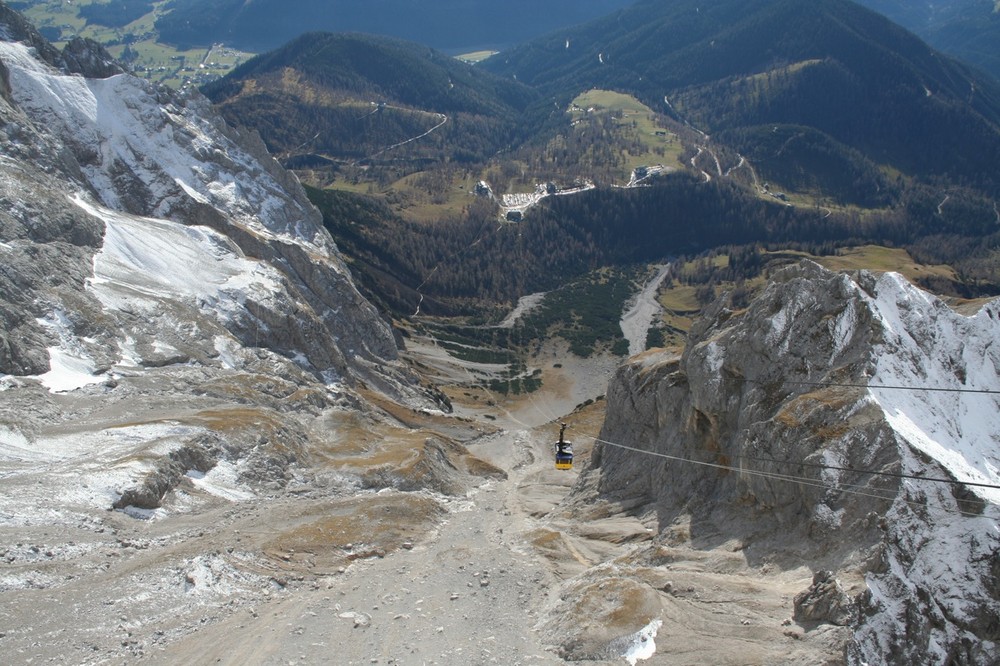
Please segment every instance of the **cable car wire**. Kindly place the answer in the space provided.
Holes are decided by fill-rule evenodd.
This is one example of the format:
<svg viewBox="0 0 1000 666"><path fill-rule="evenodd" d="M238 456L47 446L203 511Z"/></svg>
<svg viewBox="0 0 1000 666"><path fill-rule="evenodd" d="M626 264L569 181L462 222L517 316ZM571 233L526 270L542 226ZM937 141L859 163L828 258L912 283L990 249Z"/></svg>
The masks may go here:
<svg viewBox="0 0 1000 666"><path fill-rule="evenodd" d="M830 485L805 477L708 462L664 454L592 437L595 442L625 450L675 461L756 476L845 492L887 500L894 498L875 493L850 489L861 487L849 484ZM875 470L867 470L815 463L784 461L754 457L741 454L738 459L787 465L900 479L1000 490L1000 485L978 482L957 480ZM797 380L785 380L783 384L814 387L831 387L959 393L987 395L1000 395L1000 390L939 387L914 387L899 385L884 385L826 381L816 382ZM527 397L532 406L551 423L561 419L549 410L543 410L529 390ZM462 366L473 385L479 384L496 405L500 405L486 384L475 380L468 368ZM475 239L458 254L463 254L481 241L487 223L485 220ZM424 287L440 267L440 262L428 274L415 291L423 299L420 289ZM533 429L530 425L523 422L508 411L504 410L508 418L526 428ZM762 380L739 378L741 382L763 384ZM428 331L429 336L435 345L440 344L434 335ZM515 243L520 254L520 232Z"/></svg>
<svg viewBox="0 0 1000 666"><path fill-rule="evenodd" d="M814 382L798 380L784 380L782 384L815 387L832 387L855 388L887 390L918 391L974 394L989 395L1000 395L1000 390L986 389L953 388L945 387L892 385L826 381ZM738 381L745 383L762 384L767 383L763 380L740 377Z"/></svg>
<svg viewBox="0 0 1000 666"><path fill-rule="evenodd" d="M1000 484L950 479L939 477L930 477L917 474L910 474L806 462L783 461L738 453L737 458L759 462L812 468L893 478L1000 490ZM785 384L819 387L841 387L892 390L940 392L1000 395L1000 390L984 389L964 389L958 388L868 384L841 382L812 382L787 380ZM666 457L679 461L714 466L718 465L665 455L617 443L594 438L595 442L599 442L612 446L628 450L662 457ZM764 381L747 378L740 378L741 382L760 384ZM733 470L745 470L746 468L727 467Z"/></svg>
<svg viewBox="0 0 1000 666"><path fill-rule="evenodd" d="M806 462L786 461L738 454L733 457L745 460L811 468L901 479L924 481L936 483L977 487L1000 490L1000 484L996 484L950 479L939 477L931 477L915 474L900 473ZM750 468L729 466L718 463L710 463L638 448L579 433L581 436L593 438L594 442L608 445L617 448L682 462L734 471L748 471ZM791 478L809 478L787 475Z"/></svg>
<svg viewBox="0 0 1000 666"><path fill-rule="evenodd" d="M638 448L588 435L575 431L579 434L598 443L620 449L643 454L676 462L684 463L747 475L781 481L892 502L897 500L913 506L925 506L924 502L904 499L894 494L880 494L859 484L830 484L813 478L767 471L715 462L702 461ZM980 506L979 502L958 498L954 498L957 505L966 507L972 512L978 512ZM907 474L901 478L916 480L934 481L936 479ZM973 485L958 481L943 479L939 481L955 485ZM877 476L896 476L889 473L880 473L872 471L867 473ZM1000 486L985 484L975 484L994 489L1000 488Z"/></svg>
<svg viewBox="0 0 1000 666"><path fill-rule="evenodd" d="M1000 485L980 482L954 480L941 477L930 477L917 474L912 474L862 469L817 463L786 461L751 456L739 453L736 457L747 460L793 466L807 467L820 469L855 473L859 474L904 479L916 480L939 483L952 484L993 489L1000 489Z"/></svg>

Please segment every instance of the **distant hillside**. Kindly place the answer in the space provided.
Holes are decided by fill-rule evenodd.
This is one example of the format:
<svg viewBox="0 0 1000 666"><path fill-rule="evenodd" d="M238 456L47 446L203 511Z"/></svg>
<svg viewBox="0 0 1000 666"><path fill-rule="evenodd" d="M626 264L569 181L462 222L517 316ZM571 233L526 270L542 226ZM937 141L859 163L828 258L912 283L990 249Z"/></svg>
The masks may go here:
<svg viewBox="0 0 1000 666"><path fill-rule="evenodd" d="M297 0L292 11L282 0L173 0L155 26L165 43L206 46L219 41L252 51L270 50L308 31L357 31L389 35L449 50L493 48L515 44L555 29L593 19L628 4L632 0L505 0L501 3L482 0L384 0L374 3L363 0Z"/></svg>
<svg viewBox="0 0 1000 666"><path fill-rule="evenodd" d="M708 4L695 0L644 0L611 16L553 34L487 60L482 66L533 86L561 103L591 86L631 92L653 108L672 113L710 134L787 126L810 127L826 137L824 141L842 156L857 150L874 164L887 165L904 174L971 185L995 195L1000 189L1000 85L931 49L916 37L877 14L846 0L722 0ZM811 143L818 145L822 137L814 136Z"/></svg>
<svg viewBox="0 0 1000 666"><path fill-rule="evenodd" d="M951 0L947 2L932 2L928 0L858 0L864 5L881 13L920 36L933 46L979 67L1000 79L1000 5L994 0Z"/></svg>
<svg viewBox="0 0 1000 666"><path fill-rule="evenodd" d="M446 150L450 160L483 160L504 146L518 130L518 115L538 94L513 80L501 78L423 46L390 38L356 34L309 33L272 52L252 59L224 78L203 89L231 123L257 128L271 150L285 159L362 161L380 154L393 159L441 159Z"/></svg>
<svg viewBox="0 0 1000 666"><path fill-rule="evenodd" d="M997 253L1000 145L998 88L874 12L842 0L722 0L704 7L694 0L644 1L605 19L552 35L473 67L413 42L364 35L312 33L252 60L204 90L232 123L257 129L273 152L312 186L311 196L370 298L397 314L467 314L553 288L590 270L695 254L726 246L764 246L824 253L853 243L903 246L922 262L952 264L958 274L948 293L970 295L992 292L1000 282ZM584 192L540 199L520 217L507 218L505 194L514 202L588 180L597 186ZM657 177L625 186L644 166L657 167ZM707 297L712 276L702 284Z"/></svg>

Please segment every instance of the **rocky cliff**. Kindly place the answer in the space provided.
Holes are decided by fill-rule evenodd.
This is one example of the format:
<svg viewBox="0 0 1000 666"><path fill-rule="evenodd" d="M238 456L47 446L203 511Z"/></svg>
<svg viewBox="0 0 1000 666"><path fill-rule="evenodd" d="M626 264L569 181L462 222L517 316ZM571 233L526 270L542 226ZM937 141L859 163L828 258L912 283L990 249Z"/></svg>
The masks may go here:
<svg viewBox="0 0 1000 666"><path fill-rule="evenodd" d="M396 347L388 326L358 293L340 255L297 181L269 156L258 137L229 128L202 97L159 88L127 74L97 43L77 39L58 52L13 11L0 3L0 93L0 144L4 156L0 176L0 251L4 256L0 338L0 373L19 376L44 374L65 359L94 376L105 375L124 358L139 366L219 357L217 334L241 346L272 349L326 380L353 383L358 378L399 395L410 381L395 367Z"/></svg>
<svg viewBox="0 0 1000 666"><path fill-rule="evenodd" d="M664 540L683 522L692 546L707 549L735 541L748 564L793 568L805 565L818 572L813 586L796 599L794 614L806 627L832 623L850 628L843 636L843 653L848 663L995 663L1000 656L1000 592L995 581L1000 562L1000 491L1000 396L1000 302L994 301L967 318L893 274L834 274L808 262L776 274L765 291L746 310L733 310L723 297L693 329L682 356L650 352L621 368L609 387L607 418L589 477L604 498L654 506ZM862 592L848 598L835 580L836 576L865 577Z"/></svg>
<svg viewBox="0 0 1000 666"><path fill-rule="evenodd" d="M370 396L384 396L414 408L442 406L400 361L390 327L356 289L343 259L297 180L270 158L258 137L228 127L201 95L167 90L130 75L97 43L74 39L60 52L0 1L0 416L0 460L19 466L37 458L29 452L71 431L78 436L73 445L59 444L53 458L115 454L70 485L90 488L87 507L157 509L191 469L205 474L224 462L235 467L239 481L255 487L283 487L292 476L291 468L330 438L330 428L313 425L333 411L361 409ZM121 430L171 419L187 424L164 439L158 427L116 444ZM39 501L17 491L12 515Z"/></svg>

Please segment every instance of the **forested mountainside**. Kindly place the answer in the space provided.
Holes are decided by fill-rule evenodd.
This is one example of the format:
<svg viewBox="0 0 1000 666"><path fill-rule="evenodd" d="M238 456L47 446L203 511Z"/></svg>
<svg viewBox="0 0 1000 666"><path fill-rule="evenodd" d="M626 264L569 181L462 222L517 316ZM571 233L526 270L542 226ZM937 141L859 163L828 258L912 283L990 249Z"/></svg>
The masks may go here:
<svg viewBox="0 0 1000 666"><path fill-rule="evenodd" d="M504 302L603 266L751 243L826 252L855 242L903 246L922 261L956 265L960 278L936 285L959 295L987 293L997 285L994 247L1000 146L1000 93L995 83L937 52L885 18L845 0L721 2L707 7L685 0L671 3L642 2L602 19L548 36L471 67L423 46L379 37L314 33L257 58L205 90L229 121L258 130L272 151L307 182L338 242L349 252L368 295L396 312L413 312L422 298L425 312L453 313ZM515 231L493 224L506 196L537 190L557 192L592 182L597 190L536 199L526 225ZM658 176L627 187L629 169L658 164ZM610 99L626 106L602 111ZM490 252L464 252L472 243ZM475 195L481 180L493 188Z"/></svg>
<svg viewBox="0 0 1000 666"><path fill-rule="evenodd" d="M157 21L156 27L164 41L170 43L207 45L222 40L253 52L273 49L307 31L357 31L390 35L428 44L440 49L480 49L511 45L561 26L570 25L600 16L627 4L629 0L510 0L501 3L478 0L425 0L421 2L389 0L374 4L360 0L305 0L297 2L292 12L286 2L267 0L249 3L238 0L171 0L165 15Z"/></svg>
<svg viewBox="0 0 1000 666"><path fill-rule="evenodd" d="M995 236L996 219L992 209L973 210L948 224L947 234L942 233L941 218L919 223L910 218L922 216L921 206L932 203L914 200L895 213L863 217L797 208L758 198L732 182L705 183L691 175L675 175L647 188L596 190L571 197L556 197L533 212L530 220L516 228L495 224L489 211L435 225L409 221L382 202L360 194L308 188L309 195L324 214L324 221L347 255L369 298L400 314L421 310L431 314L471 313L485 304L512 302L522 294L552 289L595 268L653 262L667 256L696 255L712 249L750 245L755 259L761 247L794 248L825 254L839 247L874 241L909 248L929 263L952 263L979 277L979 285L939 282L933 287L969 296L996 288L989 278L993 259L981 259ZM746 266L732 259L729 264L742 279L757 276L764 264L753 259Z"/></svg>
<svg viewBox="0 0 1000 666"><path fill-rule="evenodd" d="M764 128L799 135L785 126L812 127L833 143L859 151L875 164L890 166L906 174L950 180L995 194L1000 187L996 167L1000 153L1000 84L929 48L916 37L877 14L846 0L803 2L792 0L727 0L704 6L695 0L666 3L645 1L586 25L561 31L491 58L483 66L538 88L541 92L566 102L581 89L599 87L631 92L652 107L677 116L721 140L726 137L748 152Z"/></svg>
<svg viewBox="0 0 1000 666"><path fill-rule="evenodd" d="M920 36L936 48L953 55L990 73L1000 80L1000 7L995 0L950 0L946 2L932 2L928 0L859 0L861 4L881 13Z"/></svg>
<svg viewBox="0 0 1000 666"><path fill-rule="evenodd" d="M417 157L430 160L485 161L521 133L518 122L527 105L539 98L536 92L518 83L489 73L421 45L385 37L351 34L309 33L272 52L254 58L224 78L203 88L232 124L257 128L274 154L283 155L296 148L299 161L334 159L364 160L405 139L428 133L413 149L419 151Z"/></svg>

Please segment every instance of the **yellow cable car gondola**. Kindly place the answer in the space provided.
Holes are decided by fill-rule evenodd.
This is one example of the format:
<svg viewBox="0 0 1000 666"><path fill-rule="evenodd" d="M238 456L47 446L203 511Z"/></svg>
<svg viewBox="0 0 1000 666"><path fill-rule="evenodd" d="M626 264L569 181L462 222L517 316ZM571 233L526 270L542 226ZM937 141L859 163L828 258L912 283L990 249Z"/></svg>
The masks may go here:
<svg viewBox="0 0 1000 666"><path fill-rule="evenodd" d="M561 423L559 441L555 443L555 468L561 470L568 470L572 469L573 463L573 458L572 443L564 439L564 435L567 424Z"/></svg>

